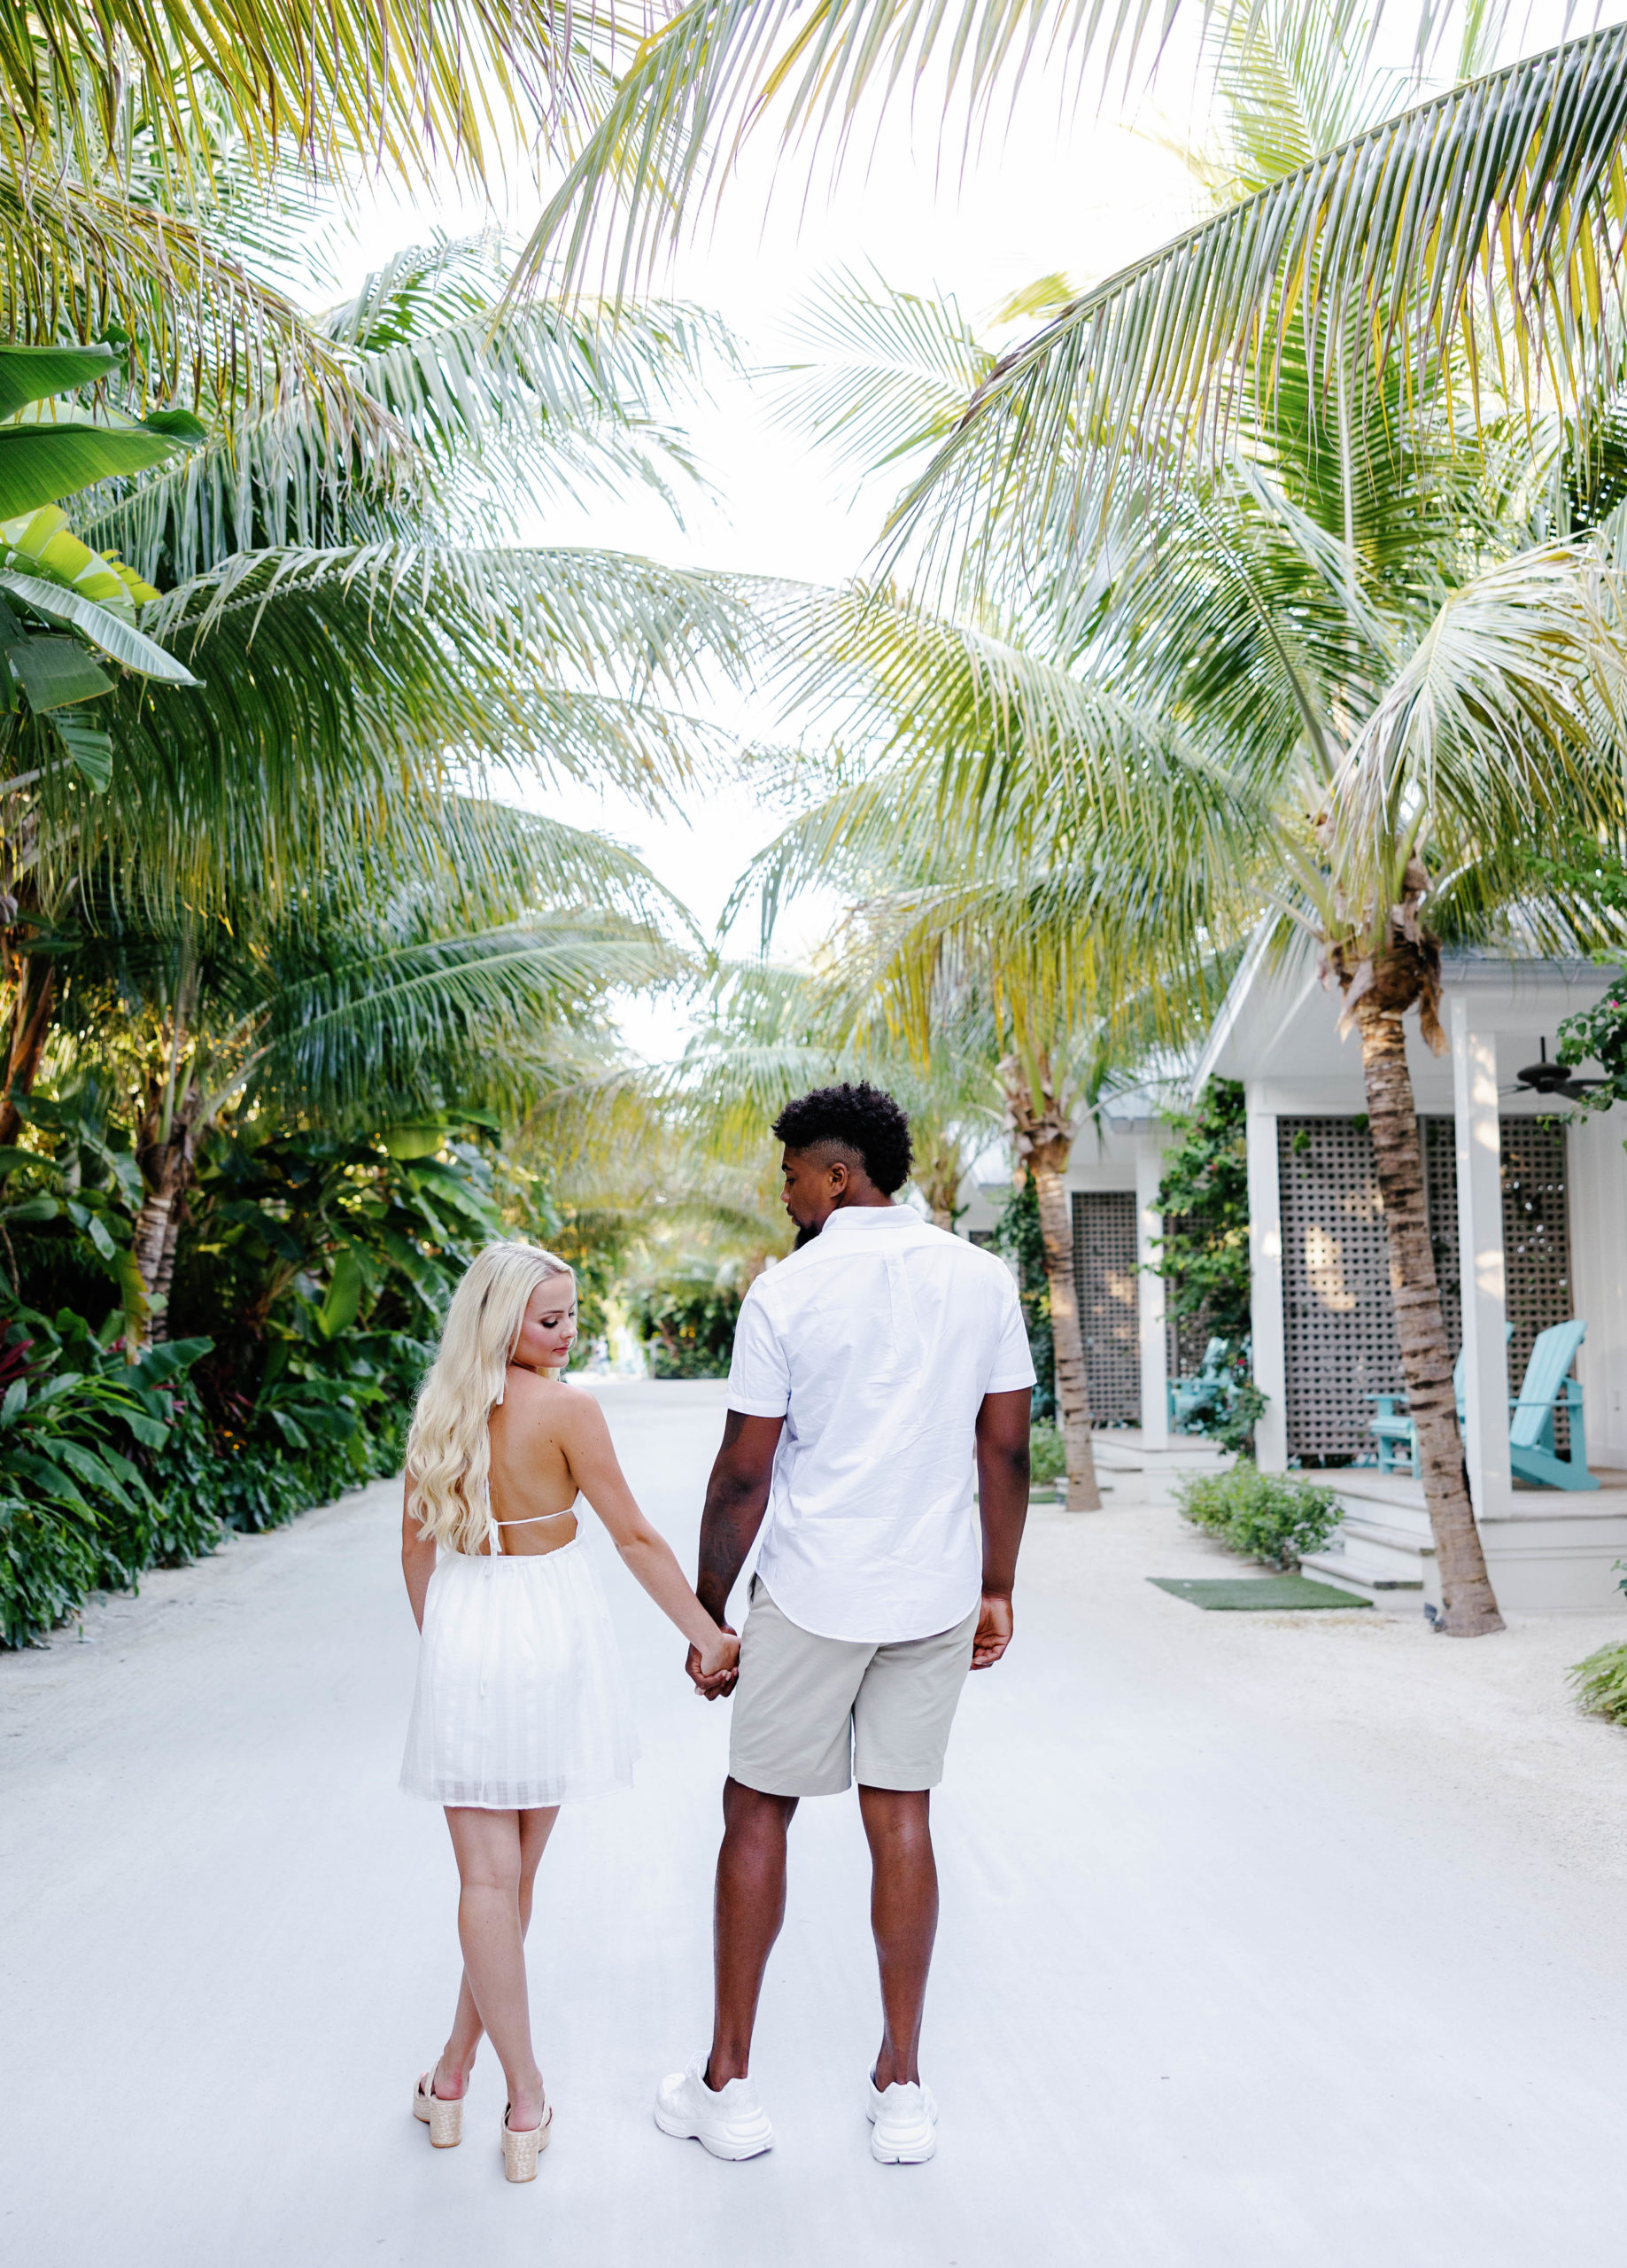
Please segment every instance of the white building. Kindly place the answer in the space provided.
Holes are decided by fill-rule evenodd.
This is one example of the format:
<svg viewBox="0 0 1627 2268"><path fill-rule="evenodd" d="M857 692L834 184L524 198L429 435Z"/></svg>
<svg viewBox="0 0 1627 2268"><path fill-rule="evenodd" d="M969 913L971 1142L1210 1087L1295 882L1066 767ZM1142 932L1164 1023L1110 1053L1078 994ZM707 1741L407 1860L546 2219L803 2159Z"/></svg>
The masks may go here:
<svg viewBox="0 0 1627 2268"><path fill-rule="evenodd" d="M1597 1001L1615 974L1592 964L1448 955L1443 1017L1452 1045L1445 1057L1408 1038L1447 1333L1466 1353L1464 1440L1471 1490L1499 1601L1512 1611L1595 1609L1622 1604L1614 1564L1627 1550L1627 1109L1586 1114L1519 1084L1518 1072L1553 1049L1561 1021ZM1244 960L1196 1074L1241 1080L1247 1099L1254 1378L1269 1402L1256 1442L1262 1470L1324 1466L1345 1508L1341 1531L1312 1571L1365 1594L1435 1596L1433 1556L1421 1482L1371 1465L1373 1396L1402 1386L1358 1039L1337 1035L1338 1006L1305 959L1274 967L1257 950ZM1110 1119L1103 1138L1083 1130L1070 1169L1088 1355L1100 1420L1122 1429L1103 1444L1104 1464L1188 1462L1166 1416L1170 1359L1160 1280L1144 1270L1160 1228L1156 1197L1166 1133L1151 1113ZM1575 1371L1584 1389L1591 1493L1530 1487L1509 1473L1508 1405L1537 1332L1573 1316L1588 1325ZM989 1191L961 1225L976 1231L993 1220Z"/></svg>

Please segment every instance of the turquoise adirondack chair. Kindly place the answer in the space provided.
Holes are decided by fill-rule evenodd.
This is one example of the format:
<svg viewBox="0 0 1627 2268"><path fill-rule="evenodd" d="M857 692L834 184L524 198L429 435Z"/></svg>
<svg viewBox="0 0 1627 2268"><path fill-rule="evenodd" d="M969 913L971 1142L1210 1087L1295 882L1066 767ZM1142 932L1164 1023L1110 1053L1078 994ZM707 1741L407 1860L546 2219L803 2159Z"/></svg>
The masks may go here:
<svg viewBox="0 0 1627 2268"><path fill-rule="evenodd" d="M1170 1421L1178 1432L1182 1428L1188 1417L1213 1400L1226 1383L1222 1364L1228 1342L1222 1337L1213 1337L1209 1340L1198 1374L1172 1380L1167 1390Z"/></svg>
<svg viewBox="0 0 1627 2268"><path fill-rule="evenodd" d="M1398 1452L1406 1455L1414 1475L1420 1470L1415 1427L1411 1418L1396 1405L1406 1402L1405 1392L1371 1395L1378 1407L1369 1428L1376 1441L1379 1471L1392 1473ZM1461 1349L1453 1368L1453 1381L1460 1427L1465 1421L1466 1379L1465 1376L1466 1349ZM1513 1324L1505 1324L1505 1344L1513 1339Z"/></svg>
<svg viewBox="0 0 1627 2268"><path fill-rule="evenodd" d="M1510 1399L1509 1452L1511 1471L1518 1478L1567 1491L1597 1490L1601 1483L1587 1471L1583 1390L1580 1382L1568 1375L1586 1332L1586 1323L1574 1319L1544 1331L1535 1341L1519 1395ZM1554 1445L1554 1414L1561 1398L1567 1409L1569 1432L1569 1458L1560 1459Z"/></svg>

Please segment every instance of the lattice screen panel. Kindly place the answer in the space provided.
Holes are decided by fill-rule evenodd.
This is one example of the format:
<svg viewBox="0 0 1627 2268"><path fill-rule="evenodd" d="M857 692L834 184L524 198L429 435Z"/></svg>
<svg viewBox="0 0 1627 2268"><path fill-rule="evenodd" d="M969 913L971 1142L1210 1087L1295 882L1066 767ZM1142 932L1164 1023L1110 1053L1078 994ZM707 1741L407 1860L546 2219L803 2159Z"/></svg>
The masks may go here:
<svg viewBox="0 0 1627 2268"><path fill-rule="evenodd" d="M1566 1182L1566 1129L1527 1117L1506 1118L1499 1121L1507 1320L1515 1327L1509 1348L1510 1394L1517 1393L1538 1333L1573 1315ZM1556 1411L1555 1443L1561 1456L1569 1451L1568 1417Z"/></svg>
<svg viewBox="0 0 1627 2268"><path fill-rule="evenodd" d="M1287 1386L1286 1415L1290 1453L1305 1457L1351 1456L1368 1448L1372 1394L1398 1389L1402 1380L1391 1308L1384 1228L1368 1131L1348 1118L1279 1118L1278 1122Z"/></svg>
<svg viewBox="0 0 1627 2268"><path fill-rule="evenodd" d="M1431 1116L1420 1119L1428 1220L1445 1332L1454 1363L1461 1344L1460 1270L1456 1188L1455 1125L1450 1117Z"/></svg>
<svg viewBox="0 0 1627 2268"><path fill-rule="evenodd" d="M1073 1262L1092 1415L1096 1425L1138 1425L1141 1421L1136 1208L1133 1192L1076 1192L1073 1193Z"/></svg>
<svg viewBox="0 0 1627 2268"><path fill-rule="evenodd" d="M1168 1316L1166 1325L1167 1376L1172 1381L1198 1373L1212 1334L1210 1318L1201 1308L1197 1313L1176 1317ZM1197 1234L1202 1230L1205 1216L1195 1214L1163 1216L1163 1231L1166 1237ZM1176 1286L1173 1282L1166 1284L1166 1294L1173 1295Z"/></svg>
<svg viewBox="0 0 1627 2268"><path fill-rule="evenodd" d="M1287 1352L1287 1421L1290 1455L1343 1457L1369 1452L1370 1394L1400 1389L1402 1379L1392 1317L1383 1224L1369 1133L1349 1119L1279 1119L1278 1127ZM1516 1391L1538 1332L1572 1314L1565 1171L1565 1129L1524 1117L1500 1120L1507 1313L1515 1328L1509 1351L1510 1392ZM1429 1229L1446 1333L1454 1361L1461 1339L1454 1127L1449 1117L1420 1120Z"/></svg>

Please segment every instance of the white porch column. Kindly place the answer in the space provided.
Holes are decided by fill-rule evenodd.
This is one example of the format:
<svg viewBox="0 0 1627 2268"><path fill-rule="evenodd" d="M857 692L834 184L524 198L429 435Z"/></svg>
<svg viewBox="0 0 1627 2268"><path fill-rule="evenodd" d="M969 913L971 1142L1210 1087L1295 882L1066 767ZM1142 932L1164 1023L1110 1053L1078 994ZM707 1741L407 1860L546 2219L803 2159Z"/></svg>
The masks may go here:
<svg viewBox="0 0 1627 2268"><path fill-rule="evenodd" d="M1253 1377L1256 1386L1267 1398L1267 1407L1256 1427L1256 1457L1260 1472L1285 1472L1288 1460L1286 1415L1286 1355L1276 1114L1258 1107L1258 1087L1251 1081L1246 1089L1247 1174L1250 1208L1251 1321Z"/></svg>
<svg viewBox="0 0 1627 2268"><path fill-rule="evenodd" d="M1507 1371L1505 1336L1506 1303L1495 1036L1474 1028L1470 997L1460 991L1451 998L1449 1017L1453 1071L1457 1198L1465 1390L1464 1450L1476 1517L1510 1510L1512 1496L1508 1449Z"/></svg>
<svg viewBox="0 0 1627 2268"><path fill-rule="evenodd" d="M1166 1285L1162 1277L1151 1271L1163 1227L1157 1199L1163 1161L1160 1153L1138 1146L1135 1161L1137 1221L1138 1304L1142 1438L1146 1448L1163 1449L1169 1446L1167 1355Z"/></svg>

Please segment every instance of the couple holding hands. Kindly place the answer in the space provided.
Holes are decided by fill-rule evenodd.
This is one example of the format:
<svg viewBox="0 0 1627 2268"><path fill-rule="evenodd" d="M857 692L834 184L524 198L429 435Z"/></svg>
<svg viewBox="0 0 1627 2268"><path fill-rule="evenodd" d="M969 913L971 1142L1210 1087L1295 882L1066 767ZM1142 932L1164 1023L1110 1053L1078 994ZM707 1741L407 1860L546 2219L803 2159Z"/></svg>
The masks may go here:
<svg viewBox="0 0 1627 2268"><path fill-rule="evenodd" d="M893 1201L910 1171L909 1122L890 1096L846 1084L800 1098L775 1121L797 1248L752 1284L738 1319L724 1437L708 1486L694 1589L628 1490L597 1401L560 1378L577 1328L574 1280L566 1264L533 1245L500 1244L479 1254L456 1291L409 1436L401 1558L422 1643L401 1787L445 1806L461 1876L461 1990L445 2049L415 2086L413 2109L438 2148L459 2142L468 2075L484 2032L501 2061L509 2095L500 2135L507 2179L532 2179L553 2120L531 2041L523 1948L535 1874L561 1805L631 1783L636 1745L608 1615L572 1509L585 1495L639 1582L689 1640L688 1674L707 1698L734 1695L716 1894L716 2000L711 2046L657 2089L656 2124L728 2160L770 2149L774 2133L748 2070L752 2033L765 1964L784 1916L787 1829L800 1798L843 1791L856 1778L873 1868L872 1916L879 1966L884 2029L868 2092L872 2154L884 2163L918 2163L934 2155L938 2110L918 2066L921 2017L939 1907L928 1813L965 1673L997 1662L1011 1638L1014 1569L1027 1508L1031 1362L1013 1281L1002 1262ZM760 1530L763 1541L741 1635L726 1622L727 1602Z"/></svg>

